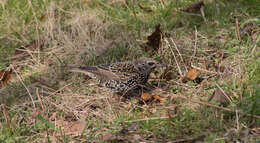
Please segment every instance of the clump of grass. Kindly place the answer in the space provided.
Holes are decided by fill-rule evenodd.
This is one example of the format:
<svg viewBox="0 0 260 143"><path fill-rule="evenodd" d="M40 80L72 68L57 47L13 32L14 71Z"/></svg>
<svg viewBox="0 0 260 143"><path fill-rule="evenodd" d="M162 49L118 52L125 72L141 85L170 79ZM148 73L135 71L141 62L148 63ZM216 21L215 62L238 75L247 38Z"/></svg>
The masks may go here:
<svg viewBox="0 0 260 143"><path fill-rule="evenodd" d="M54 1L36 1L16 0L3 2L0 12L3 13L0 17L0 46L0 68L7 67L9 63L13 63L28 90L14 77L8 86L1 89L1 95L6 97L1 102L6 104L13 128L9 128L4 124L5 120L0 112L0 142L45 141L58 141L62 142L79 141L93 141L100 142L103 134L108 132L117 136L119 141L124 135L126 141L133 141L133 137L140 136L142 141L151 141L164 142L172 140L214 142L239 140L248 141L257 140L257 135L253 132L260 122L254 118L240 114L236 114L174 98L176 92L192 99L206 102L207 98L217 89L216 82L224 92L234 100L226 108L241 110L244 114L260 115L257 106L259 102L259 68L258 55L259 37L248 34L242 35L240 42L236 36L235 20L237 19L242 29L250 22L258 26L260 21L256 19L260 11L249 6L258 4L258 1L220 2L222 1L205 2L206 23L202 17L182 12L178 10L196 1L195 0L183 1L130 1L126 3L122 1L111 2L101 0L91 1L66 1L62 2ZM163 104L153 102L142 105L135 99L123 101L105 90L98 87L95 82L77 74L71 74L66 71L66 66L95 65L135 59L142 56L150 56L140 48L140 40L143 44L158 23L162 24L162 30L170 35L163 39L159 52L154 57L162 60L172 68L171 72L175 75L167 84L172 87L172 91L158 92L161 96L168 96L168 100ZM182 84L179 79L189 70L191 65L196 67L205 68L211 73L202 71L200 75L204 80L203 84L192 81ZM17 54L14 49L24 47L29 56L11 61L11 56ZM25 46L42 39L42 45L35 46L34 51ZM244 127L251 131L247 136L242 134ZM215 56L219 52L227 54L225 58ZM36 106L34 108L27 92L31 94ZM216 67L223 67L225 72L216 71ZM79 122L85 125L84 129L76 126ZM134 120L138 129L131 130ZM146 11L138 5L151 9L151 13ZM67 126L77 131L72 132ZM255 33L260 33L255 28ZM37 77L38 81L32 79Z"/></svg>

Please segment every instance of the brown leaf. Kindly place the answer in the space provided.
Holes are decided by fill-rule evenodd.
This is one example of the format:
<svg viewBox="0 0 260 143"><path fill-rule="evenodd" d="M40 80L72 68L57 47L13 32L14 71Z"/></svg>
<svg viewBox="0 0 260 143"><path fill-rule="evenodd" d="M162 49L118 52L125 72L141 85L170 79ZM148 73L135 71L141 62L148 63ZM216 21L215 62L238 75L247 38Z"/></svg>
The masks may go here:
<svg viewBox="0 0 260 143"><path fill-rule="evenodd" d="M186 78L190 80L195 80L198 76L198 71L196 69L192 68L193 69L190 69L187 73L185 77Z"/></svg>
<svg viewBox="0 0 260 143"><path fill-rule="evenodd" d="M156 94L155 95L154 93L153 98L155 101L159 101L161 105L162 104L165 102L166 98L167 97L160 96Z"/></svg>
<svg viewBox="0 0 260 143"><path fill-rule="evenodd" d="M0 88L1 88L7 85L9 82L12 76L12 72L13 72L11 68L9 71L5 71L5 70L0 71Z"/></svg>
<svg viewBox="0 0 260 143"><path fill-rule="evenodd" d="M242 34L247 34L252 35L253 34L255 29L257 29L254 23L250 22L244 26L242 26L244 27L240 29L240 30Z"/></svg>
<svg viewBox="0 0 260 143"><path fill-rule="evenodd" d="M151 99L153 97L148 93L142 93L141 98L145 101L147 101Z"/></svg>
<svg viewBox="0 0 260 143"><path fill-rule="evenodd" d="M140 127L140 125L139 124L134 122L135 123L133 123L128 127L128 131L135 131L139 129Z"/></svg>
<svg viewBox="0 0 260 143"><path fill-rule="evenodd" d="M46 13L45 14L41 16L39 20L42 22L47 20L49 16L49 15L50 14Z"/></svg>
<svg viewBox="0 0 260 143"><path fill-rule="evenodd" d="M25 50L35 51L37 47L43 48L42 47L44 43L44 41L40 39L39 40L35 40L33 41L29 44L23 47L19 48L18 47L15 51L15 55L11 57L11 60L23 59L25 57L29 56L29 53Z"/></svg>
<svg viewBox="0 0 260 143"><path fill-rule="evenodd" d="M145 52L151 52L153 54L159 50L157 49L159 49L162 37L162 32L160 28L160 24L159 23L156 27L156 30L149 36L148 37L148 43L147 41L146 45L142 46Z"/></svg>
<svg viewBox="0 0 260 143"><path fill-rule="evenodd" d="M216 89L218 90L215 90L211 97L207 100L209 101L213 101L223 104L228 104L229 102L229 101L220 89Z"/></svg>
<svg viewBox="0 0 260 143"><path fill-rule="evenodd" d="M146 12L152 12L152 9L148 7L143 7L139 2L138 4L139 8L145 11Z"/></svg>
<svg viewBox="0 0 260 143"><path fill-rule="evenodd" d="M176 76L173 71L172 67L166 67L166 68L159 78L166 79L168 81L173 79L177 77Z"/></svg>
<svg viewBox="0 0 260 143"><path fill-rule="evenodd" d="M65 132L68 134L78 134L82 133L85 127L86 123L85 121L77 121L75 122L70 122L66 128L65 127Z"/></svg>
<svg viewBox="0 0 260 143"><path fill-rule="evenodd" d="M202 1L204 0L197 2L192 4L191 6L183 8L180 10L182 11L190 13L196 13L196 14L200 13L200 9L204 6L205 6L204 2Z"/></svg>
<svg viewBox="0 0 260 143"><path fill-rule="evenodd" d="M113 134L109 132L106 132L101 135L103 136L101 136L103 141L112 141L117 139L116 135Z"/></svg>

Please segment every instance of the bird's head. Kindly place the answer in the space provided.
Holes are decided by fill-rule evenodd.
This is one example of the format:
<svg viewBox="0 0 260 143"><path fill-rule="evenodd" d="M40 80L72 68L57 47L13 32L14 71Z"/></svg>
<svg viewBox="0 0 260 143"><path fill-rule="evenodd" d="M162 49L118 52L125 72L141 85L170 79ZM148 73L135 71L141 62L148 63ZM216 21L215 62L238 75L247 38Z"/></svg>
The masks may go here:
<svg viewBox="0 0 260 143"><path fill-rule="evenodd" d="M144 72L150 74L152 71L153 70L157 67L165 67L165 65L160 63L157 61L151 58L146 58L147 57L143 58L139 58L139 59L135 61L135 63L138 69L142 72Z"/></svg>

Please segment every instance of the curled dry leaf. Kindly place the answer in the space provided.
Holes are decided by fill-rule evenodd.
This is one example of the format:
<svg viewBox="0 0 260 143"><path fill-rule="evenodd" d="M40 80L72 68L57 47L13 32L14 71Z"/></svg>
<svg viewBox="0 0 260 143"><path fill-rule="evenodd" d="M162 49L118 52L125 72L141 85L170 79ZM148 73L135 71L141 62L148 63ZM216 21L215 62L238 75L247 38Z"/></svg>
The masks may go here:
<svg viewBox="0 0 260 143"><path fill-rule="evenodd" d="M227 98L224 94L220 89L216 89L218 90L215 90L211 97L207 100L210 101L214 101L220 103L224 105L227 105L229 103L229 99L227 99Z"/></svg>
<svg viewBox="0 0 260 143"><path fill-rule="evenodd" d="M196 13L196 14L200 13L200 9L204 6L205 6L204 2L202 1L198 1L200 2L193 3L191 6L183 8L180 10L182 11L190 13Z"/></svg>
<svg viewBox="0 0 260 143"><path fill-rule="evenodd" d="M128 131L135 131L139 129L140 127L140 125L139 124L134 122L135 123L133 123L128 127Z"/></svg>
<svg viewBox="0 0 260 143"><path fill-rule="evenodd" d="M101 137L103 141L112 141L117 139L117 136L116 135L109 132L106 132L102 134Z"/></svg>
<svg viewBox="0 0 260 143"><path fill-rule="evenodd" d="M161 29L160 30L160 25L159 23L156 27L156 30L149 36L148 37L148 42L144 45L141 46L145 52L149 52L153 55L156 51L157 52L160 46L161 41L162 37L162 34L163 36Z"/></svg>
<svg viewBox="0 0 260 143"><path fill-rule="evenodd" d="M166 68L159 78L166 79L168 81L173 79L177 77L176 76L173 71L172 68L173 67L166 67Z"/></svg>
<svg viewBox="0 0 260 143"><path fill-rule="evenodd" d="M147 101L151 99L153 97L148 93L142 93L141 98L145 101Z"/></svg>
<svg viewBox="0 0 260 143"><path fill-rule="evenodd" d="M86 123L85 121L77 121L75 122L70 122L67 127L66 129L65 127L65 131L69 134L75 134L76 135L82 133L84 130Z"/></svg>
<svg viewBox="0 0 260 143"><path fill-rule="evenodd" d="M0 71L0 88L2 88L8 84L9 83L12 76L12 72L13 72L11 68L9 71L5 71L5 70Z"/></svg>
<svg viewBox="0 0 260 143"><path fill-rule="evenodd" d="M152 9L149 7L143 7L139 2L138 4L139 8L145 11L146 12L152 12Z"/></svg>
<svg viewBox="0 0 260 143"><path fill-rule="evenodd" d="M167 97L163 97L156 94L155 95L154 93L153 98L155 101L159 101L161 105L162 104L165 102L166 98Z"/></svg>
<svg viewBox="0 0 260 143"><path fill-rule="evenodd" d="M162 104L163 104L166 99L166 97L160 96L156 94L150 95L152 94L146 93L142 93L141 98L145 101L159 101L161 105Z"/></svg>
<svg viewBox="0 0 260 143"><path fill-rule="evenodd" d="M198 71L195 69L193 68L189 70L185 76L186 79L191 80L195 80L198 76Z"/></svg>

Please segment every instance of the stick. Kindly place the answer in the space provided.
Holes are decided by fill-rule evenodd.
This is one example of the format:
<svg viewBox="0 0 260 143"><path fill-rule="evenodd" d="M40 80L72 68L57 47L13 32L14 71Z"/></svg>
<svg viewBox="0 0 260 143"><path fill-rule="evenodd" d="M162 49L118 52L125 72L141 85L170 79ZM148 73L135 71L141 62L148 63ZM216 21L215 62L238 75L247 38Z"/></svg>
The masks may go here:
<svg viewBox="0 0 260 143"><path fill-rule="evenodd" d="M124 121L127 123L138 122L143 121L156 120L167 119L172 118L177 116L173 116L171 117L156 117L146 118L134 120Z"/></svg>
<svg viewBox="0 0 260 143"><path fill-rule="evenodd" d="M176 44L172 38L170 38L171 42L175 45L174 46L178 53L183 63L184 63L185 63L179 50ZM187 73L188 71L186 65L184 64L184 66L186 70Z"/></svg>
<svg viewBox="0 0 260 143"><path fill-rule="evenodd" d="M241 40L241 39L239 27L239 23L237 18L235 19L236 29L237 38L240 42Z"/></svg>
<svg viewBox="0 0 260 143"><path fill-rule="evenodd" d="M178 68L179 72L180 75L183 76L182 72L179 65L175 55L171 47L170 48L171 52L174 57L174 59ZM168 41L166 42L169 44ZM171 45L169 45L169 46L170 46Z"/></svg>
<svg viewBox="0 0 260 143"><path fill-rule="evenodd" d="M200 71L208 73L216 74L220 74L220 73L213 71L211 71L197 67L193 65L191 65L191 67Z"/></svg>
<svg viewBox="0 0 260 143"><path fill-rule="evenodd" d="M33 98L29 90L24 83L21 77L17 72L13 66L12 64L10 65L13 70L16 74L18 78L27 91L30 97L34 108L36 108Z"/></svg>
<svg viewBox="0 0 260 143"><path fill-rule="evenodd" d="M4 116L7 127L10 128L10 119L5 107L5 104L1 104L2 111Z"/></svg>
<svg viewBox="0 0 260 143"><path fill-rule="evenodd" d="M230 109L231 108L222 107L215 105L199 101L191 99L186 98L188 97L180 96L174 96L177 98L186 99L184 100L189 100L191 102L196 103L207 106L216 108L222 110L231 112L235 113L235 112L246 115L246 116L253 117L259 119L260 119L260 116L251 114L243 113L242 111Z"/></svg>
<svg viewBox="0 0 260 143"><path fill-rule="evenodd" d="M232 102L231 98L227 95L221 87L216 83L216 85L227 99L228 99L229 103L231 103Z"/></svg>
<svg viewBox="0 0 260 143"><path fill-rule="evenodd" d="M36 88L36 94L40 103L42 110L45 110L43 103L40 96L38 88Z"/></svg>

